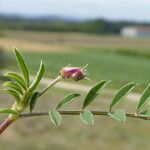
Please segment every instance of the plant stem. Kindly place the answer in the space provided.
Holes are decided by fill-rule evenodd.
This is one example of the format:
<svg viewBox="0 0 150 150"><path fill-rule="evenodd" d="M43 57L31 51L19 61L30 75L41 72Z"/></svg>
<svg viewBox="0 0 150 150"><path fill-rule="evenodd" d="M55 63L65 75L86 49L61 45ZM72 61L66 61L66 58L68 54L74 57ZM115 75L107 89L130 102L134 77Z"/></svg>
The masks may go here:
<svg viewBox="0 0 150 150"><path fill-rule="evenodd" d="M15 120L13 118L9 117L5 119L3 123L0 124L0 136L2 134L4 130L12 124Z"/></svg>
<svg viewBox="0 0 150 150"><path fill-rule="evenodd" d="M47 111L43 111L45 112L40 112L26 113L20 115L19 117L22 118L32 117L43 116L48 116L49 114L49 112ZM128 117L135 118L139 119L150 120L150 117L146 117L140 116L135 113L126 113L127 118ZM78 115L83 111L59 111L60 114L65 115ZM91 111L93 115L104 116L108 116L109 111Z"/></svg>
<svg viewBox="0 0 150 150"><path fill-rule="evenodd" d="M63 78L60 76L59 76L55 79L44 88L40 93L39 97L42 95L53 86Z"/></svg>
<svg viewBox="0 0 150 150"><path fill-rule="evenodd" d="M44 116L48 116L49 114L49 112L47 111L42 111L44 112L40 112L24 113L19 115L19 118L26 118L33 117ZM4 130L12 124L15 120L13 118L9 117L1 124L0 125L0 135L2 134ZM126 113L126 117L134 118L139 119L150 120L150 117L146 117L138 115L135 113ZM58 112L62 115L78 115L83 111L60 111ZM108 116L109 111L91 111L93 115L102 116Z"/></svg>
<svg viewBox="0 0 150 150"><path fill-rule="evenodd" d="M9 117L5 119L4 122L3 121L0 125L0 136L2 134L4 130L12 124L12 123L16 120L11 117ZM42 95L49 89L62 79L62 78L63 77L59 76L55 79L44 88L41 92L39 96L40 97ZM21 117L21 116L22 115L18 116Z"/></svg>

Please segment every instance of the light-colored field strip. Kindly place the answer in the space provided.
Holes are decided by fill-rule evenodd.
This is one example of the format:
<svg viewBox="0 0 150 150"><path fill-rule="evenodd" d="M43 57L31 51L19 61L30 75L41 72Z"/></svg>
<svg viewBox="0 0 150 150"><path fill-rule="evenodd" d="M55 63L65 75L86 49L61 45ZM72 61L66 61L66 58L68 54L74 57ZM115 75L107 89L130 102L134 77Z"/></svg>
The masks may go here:
<svg viewBox="0 0 150 150"><path fill-rule="evenodd" d="M91 86L81 84L77 82L72 83L65 81L61 81L59 82L54 86L55 88L64 89L71 91L86 92L88 92L90 90ZM126 98L132 101L138 101L140 97L140 94L138 93L131 92ZM109 96L113 96L117 91L117 90L108 89L104 89L103 93ZM46 85L51 82L52 82L53 79L47 78L43 78L41 82L39 82L43 85ZM1 76L3 74L8 71L5 70L1 70L0 73ZM30 77L33 79L36 77L32 75Z"/></svg>
<svg viewBox="0 0 150 150"><path fill-rule="evenodd" d="M62 89L66 89L72 91L87 92L90 90L91 86L81 84L77 83L72 83L64 81L61 81L54 86L57 88ZM135 93L131 92L126 98L132 101L138 101L140 97L140 94L139 93ZM106 89L102 92L105 94L110 95L108 96L112 96L118 91L110 89ZM50 81L51 83L52 79L46 78L44 78L41 82L42 85L47 85ZM34 76L31 77L34 78Z"/></svg>
<svg viewBox="0 0 150 150"><path fill-rule="evenodd" d="M0 38L0 47L1 47L6 50L10 50L9 51L13 49L13 47L16 47L23 50L23 51L27 51L31 52L33 51L37 51L42 52L40 51L53 52L68 52L72 50L68 47L63 45L57 44L50 44L39 42L35 42L27 40L18 39L4 38Z"/></svg>

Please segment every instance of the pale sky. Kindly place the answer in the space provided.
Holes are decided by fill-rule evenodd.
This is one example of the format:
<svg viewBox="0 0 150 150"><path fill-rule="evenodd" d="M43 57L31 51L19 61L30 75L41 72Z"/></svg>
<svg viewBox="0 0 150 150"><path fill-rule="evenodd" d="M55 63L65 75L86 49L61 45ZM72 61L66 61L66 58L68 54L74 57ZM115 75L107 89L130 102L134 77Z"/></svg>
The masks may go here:
<svg viewBox="0 0 150 150"><path fill-rule="evenodd" d="M150 22L150 0L0 0L0 13L13 14L32 16L54 15L56 15L64 17L73 17L81 19L84 18L102 18L100 17L111 19L127 19L131 20L148 21Z"/></svg>

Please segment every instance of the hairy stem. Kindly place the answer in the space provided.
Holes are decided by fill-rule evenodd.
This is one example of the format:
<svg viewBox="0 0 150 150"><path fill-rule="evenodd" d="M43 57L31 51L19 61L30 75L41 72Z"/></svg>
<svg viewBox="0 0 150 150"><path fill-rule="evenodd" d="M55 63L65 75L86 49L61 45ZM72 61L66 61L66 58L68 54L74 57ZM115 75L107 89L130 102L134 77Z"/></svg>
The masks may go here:
<svg viewBox="0 0 150 150"><path fill-rule="evenodd" d="M44 88L40 93L39 97L42 95L53 86L63 78L60 76L59 76L55 79Z"/></svg>
<svg viewBox="0 0 150 150"><path fill-rule="evenodd" d="M49 114L49 112L47 111L43 111L45 112L40 112L26 113L20 115L19 117L22 118L32 117L43 116L48 116ZM127 118L128 117L142 119L146 120L150 120L150 117L144 117L140 116L135 113L126 113ZM78 115L83 111L59 111L60 114L65 115ZM91 111L93 115L106 116L108 116L109 111Z"/></svg>
<svg viewBox="0 0 150 150"><path fill-rule="evenodd" d="M7 118L3 121L4 122L0 124L0 136L2 134L4 130L12 124L15 120L13 118L9 117Z"/></svg>

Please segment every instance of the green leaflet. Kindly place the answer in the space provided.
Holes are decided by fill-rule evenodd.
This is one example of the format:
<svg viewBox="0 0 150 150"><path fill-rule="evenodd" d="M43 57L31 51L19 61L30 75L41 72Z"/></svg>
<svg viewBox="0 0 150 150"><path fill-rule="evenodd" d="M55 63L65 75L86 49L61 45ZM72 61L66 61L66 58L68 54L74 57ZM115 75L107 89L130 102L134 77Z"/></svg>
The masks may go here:
<svg viewBox="0 0 150 150"><path fill-rule="evenodd" d="M12 109L8 108L2 108L4 109L0 109L0 113L15 114L16 116L18 113Z"/></svg>
<svg viewBox="0 0 150 150"><path fill-rule="evenodd" d="M114 113L108 113L108 115L112 118L122 122L125 122L126 120L126 115L123 109L117 109L119 110L115 110Z"/></svg>
<svg viewBox="0 0 150 150"><path fill-rule="evenodd" d="M18 84L24 89L26 89L26 84L23 78L18 74L14 72L9 72L3 75L13 80Z"/></svg>
<svg viewBox="0 0 150 150"><path fill-rule="evenodd" d="M41 63L37 74L35 79L31 85L29 89L30 92L32 92L37 86L41 80L43 76L45 69L43 62L41 60Z"/></svg>
<svg viewBox="0 0 150 150"><path fill-rule="evenodd" d="M80 96L80 94L78 93L73 93L71 94L70 94L65 97L64 98L57 106L56 109L59 109L64 106L71 102L76 98Z"/></svg>
<svg viewBox="0 0 150 150"><path fill-rule="evenodd" d="M30 111L31 113L34 108L37 100L37 99L39 95L39 92L35 92L32 96L31 98L30 105Z"/></svg>
<svg viewBox="0 0 150 150"><path fill-rule="evenodd" d="M21 87L17 84L13 82L8 81L10 82L6 82L2 85L10 88L11 88L18 92L19 94L23 95L23 92Z"/></svg>
<svg viewBox="0 0 150 150"><path fill-rule="evenodd" d="M123 101L123 100L131 91L136 85L135 83L129 83L125 85L119 89L117 93L114 97L111 103L109 108L110 110L115 106L122 101Z"/></svg>
<svg viewBox="0 0 150 150"><path fill-rule="evenodd" d="M97 91L98 93L98 90L101 90L102 91L104 87L105 87L108 82L111 82L109 81L103 80L105 81L101 81L94 85L90 90L85 98L82 109L83 109L89 105L96 97L98 95Z"/></svg>
<svg viewBox="0 0 150 150"><path fill-rule="evenodd" d="M146 110L142 112L139 114L139 116L144 117L150 117L150 110Z"/></svg>
<svg viewBox="0 0 150 150"><path fill-rule="evenodd" d="M61 118L62 120L61 115L58 111L52 110L54 111L49 111L49 115L51 120L55 126L55 127L59 127L61 123Z"/></svg>
<svg viewBox="0 0 150 150"><path fill-rule="evenodd" d="M18 92L12 89L6 89L3 91L5 91L12 95L19 104L20 98L20 96Z"/></svg>
<svg viewBox="0 0 150 150"><path fill-rule="evenodd" d="M80 117L83 122L87 124L92 125L94 124L93 114L89 111L85 111L80 113Z"/></svg>
<svg viewBox="0 0 150 150"><path fill-rule="evenodd" d="M147 104L150 99L150 83L146 88L142 94L142 97L141 95L140 100L137 106L137 110L136 108L137 112L138 112Z"/></svg>
<svg viewBox="0 0 150 150"><path fill-rule="evenodd" d="M29 85L29 75L27 66L21 53L17 48L14 48L14 50L18 64L21 70L25 80L27 88Z"/></svg>

